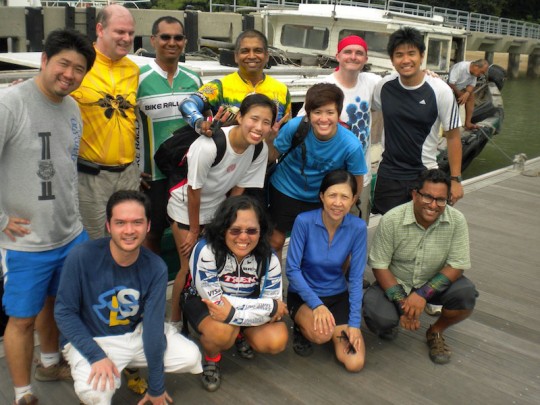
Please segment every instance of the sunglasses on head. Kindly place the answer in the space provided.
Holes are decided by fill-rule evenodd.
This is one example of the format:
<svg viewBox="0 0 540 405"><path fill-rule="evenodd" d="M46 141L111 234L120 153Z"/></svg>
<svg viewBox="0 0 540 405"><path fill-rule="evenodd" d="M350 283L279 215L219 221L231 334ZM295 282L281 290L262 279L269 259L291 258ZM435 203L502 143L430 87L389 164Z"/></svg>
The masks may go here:
<svg viewBox="0 0 540 405"><path fill-rule="evenodd" d="M180 34L176 35L165 34L161 34L157 36L164 41L170 41L171 38L174 38L175 41L180 41L184 40L185 36L185 35Z"/></svg>
<svg viewBox="0 0 540 405"><path fill-rule="evenodd" d="M237 228L230 228L231 229L228 229L229 234L230 234L234 236L238 236L242 233L246 233L247 235L252 236L256 235L259 233L259 229L257 228L249 228L245 229Z"/></svg>

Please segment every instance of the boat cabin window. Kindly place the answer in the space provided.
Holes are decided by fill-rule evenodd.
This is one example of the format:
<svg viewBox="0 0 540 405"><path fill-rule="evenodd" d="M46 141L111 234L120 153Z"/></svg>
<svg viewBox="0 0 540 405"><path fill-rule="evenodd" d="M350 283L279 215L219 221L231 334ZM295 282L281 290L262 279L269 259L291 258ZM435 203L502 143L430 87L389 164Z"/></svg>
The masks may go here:
<svg viewBox="0 0 540 405"><path fill-rule="evenodd" d="M329 31L327 28L292 24L285 24L282 29L281 40L282 45L301 48L320 50L324 50L328 48L329 35Z"/></svg>
<svg viewBox="0 0 540 405"><path fill-rule="evenodd" d="M344 29L339 32L338 42L344 38L351 35L355 35L359 36L365 40L369 47L368 53L373 52L378 52L386 54L387 50L387 45L390 34L386 33L370 32L358 30Z"/></svg>
<svg viewBox="0 0 540 405"><path fill-rule="evenodd" d="M435 71L448 71L449 65L448 57L449 51L450 41L448 40L437 39L429 38L428 43L427 50L426 68Z"/></svg>

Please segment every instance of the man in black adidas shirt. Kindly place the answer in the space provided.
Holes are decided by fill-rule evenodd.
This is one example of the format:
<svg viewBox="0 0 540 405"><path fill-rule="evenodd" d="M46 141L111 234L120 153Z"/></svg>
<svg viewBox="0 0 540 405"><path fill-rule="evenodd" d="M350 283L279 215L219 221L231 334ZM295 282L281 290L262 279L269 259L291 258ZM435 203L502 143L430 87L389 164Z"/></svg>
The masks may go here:
<svg viewBox="0 0 540 405"><path fill-rule="evenodd" d="M437 146L439 142L439 131L441 124L447 144L451 178L451 204L463 197L463 189L461 183L461 169L462 151L459 126L461 126L457 104L450 88L443 80L429 76L422 69L425 47L422 35L418 30L406 26L396 31L390 36L387 49L396 72L384 78L375 89L373 104L374 109L382 110L385 130L385 148L378 171L372 212L384 214L394 207L411 200L410 192L414 187L414 182L423 170L437 168Z"/></svg>

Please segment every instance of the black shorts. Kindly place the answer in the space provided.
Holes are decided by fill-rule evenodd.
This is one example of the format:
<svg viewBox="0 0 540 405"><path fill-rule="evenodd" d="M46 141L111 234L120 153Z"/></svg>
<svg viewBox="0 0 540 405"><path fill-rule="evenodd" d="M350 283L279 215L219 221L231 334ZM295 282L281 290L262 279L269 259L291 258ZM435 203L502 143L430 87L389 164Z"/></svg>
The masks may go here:
<svg viewBox="0 0 540 405"><path fill-rule="evenodd" d="M169 217L168 217L171 222L176 222L177 225L179 229L189 231L190 227L188 224L184 224L177 221L175 221ZM201 225L199 226L200 230L200 235L202 235L204 230L205 225Z"/></svg>
<svg viewBox="0 0 540 405"><path fill-rule="evenodd" d="M199 331L198 326L202 321L206 317L210 315L207 305L202 302L201 297L194 295L186 295L182 307L184 313L189 323L195 330Z"/></svg>
<svg viewBox="0 0 540 405"><path fill-rule="evenodd" d="M320 208L322 205L320 201L316 203L302 201L290 197L280 192L270 183L269 186L270 214L275 227L279 231L285 234L291 230L298 214Z"/></svg>
<svg viewBox="0 0 540 405"><path fill-rule="evenodd" d="M168 194L168 180L166 179L153 181L148 182L150 189L145 189L144 192L149 198L151 203L151 233L158 235L162 235L165 229L170 225L167 214Z"/></svg>
<svg viewBox="0 0 540 405"><path fill-rule="evenodd" d="M406 203L412 199L411 193L417 184L417 180L396 180L382 177L378 175L376 181L372 208L371 212L374 214L381 214L383 215L391 209L399 205Z"/></svg>
<svg viewBox="0 0 540 405"><path fill-rule="evenodd" d="M334 317L336 325L347 325L349 321L349 297L348 290L344 292L333 296L323 297L319 297L323 303L330 311ZM287 306L289 310L290 317L294 320L299 308L306 302L296 293L288 291L287 298Z"/></svg>

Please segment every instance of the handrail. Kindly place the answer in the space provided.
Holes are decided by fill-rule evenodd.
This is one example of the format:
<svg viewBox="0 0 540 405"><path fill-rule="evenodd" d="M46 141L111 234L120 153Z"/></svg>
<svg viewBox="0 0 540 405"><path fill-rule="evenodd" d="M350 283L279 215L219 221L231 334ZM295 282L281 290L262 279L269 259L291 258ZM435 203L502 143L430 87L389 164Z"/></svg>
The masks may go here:
<svg viewBox="0 0 540 405"><path fill-rule="evenodd" d="M247 7L254 10L260 10L265 8L297 8L299 4L332 4L364 7L381 9L425 17L443 16L444 24L462 28L468 31L527 38L540 39L540 24L533 23L465 11L393 0L367 0L361 1L347 0L260 0L242 1L242 5L237 4L237 0L233 0L232 4L227 4L222 0L209 0L210 11L220 11L229 10L234 12Z"/></svg>
<svg viewBox="0 0 540 405"><path fill-rule="evenodd" d="M139 8L137 4L142 3L150 3L151 0L125 0L121 1L107 0L42 0L40 5L47 7L52 7L68 5L74 7L92 7L101 8L112 3L125 5L129 4L133 4L137 9Z"/></svg>

